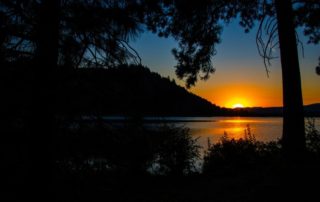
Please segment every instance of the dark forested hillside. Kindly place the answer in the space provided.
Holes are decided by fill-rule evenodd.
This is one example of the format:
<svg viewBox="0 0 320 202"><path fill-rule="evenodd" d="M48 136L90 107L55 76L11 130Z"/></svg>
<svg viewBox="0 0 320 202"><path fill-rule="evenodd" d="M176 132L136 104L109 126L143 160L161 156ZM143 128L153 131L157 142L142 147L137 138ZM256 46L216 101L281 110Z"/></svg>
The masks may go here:
<svg viewBox="0 0 320 202"><path fill-rule="evenodd" d="M61 111L68 111L79 112L87 114L94 113L98 113L104 115L164 116L173 115L200 116L219 115L221 109L208 101L200 97L189 92L185 89L177 85L174 81L167 78L163 78L159 74L151 72L148 68L140 66L128 66L124 65L116 68L102 69L85 68L73 70L68 74L64 72L60 82L60 86L58 90L58 105Z"/></svg>

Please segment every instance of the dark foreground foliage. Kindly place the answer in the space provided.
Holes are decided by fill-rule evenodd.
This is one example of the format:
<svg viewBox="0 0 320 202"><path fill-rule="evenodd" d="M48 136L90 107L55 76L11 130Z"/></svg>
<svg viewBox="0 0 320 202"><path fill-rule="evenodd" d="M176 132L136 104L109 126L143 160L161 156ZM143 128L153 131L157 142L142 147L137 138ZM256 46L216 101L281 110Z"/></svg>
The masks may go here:
<svg viewBox="0 0 320 202"><path fill-rule="evenodd" d="M255 136L251 132L249 125L245 131L244 138L237 139L231 139L230 140L226 132L218 143L212 144L208 141L208 150L205 154L204 159L203 169L203 173L211 173L228 174L236 172L244 172L249 169L256 169L260 167L265 167L271 164L279 163L281 154L281 147L279 143L275 141L266 143L262 142L256 140Z"/></svg>
<svg viewBox="0 0 320 202"><path fill-rule="evenodd" d="M320 131L318 130L317 129L315 123L315 119L313 119L309 118L308 120L307 118L306 131L306 144L308 149L311 153L319 158L320 156Z"/></svg>
<svg viewBox="0 0 320 202"><path fill-rule="evenodd" d="M55 194L57 201L74 201L85 200L98 201L102 200L111 201L282 201L291 200L297 197L303 197L305 201L312 201L314 197L318 197L315 184L320 180L319 167L319 133L311 119L307 125L308 153L303 161L287 162L283 156L279 141L265 143L256 140L248 126L243 138L238 140L228 138L226 133L220 141L210 145L204 156L204 161L201 173L195 172L194 167L199 155L199 147L186 128L163 125L157 128L140 125L139 120L133 122L129 122L124 126L106 124L95 121L92 125L85 123L74 128L69 141L73 143L65 146L61 151L69 151L71 155L61 154L65 161L58 161L59 171L55 182L57 186ZM93 137L98 141L89 141ZM69 146L78 144L78 148ZM78 160L74 157L78 155Z"/></svg>
<svg viewBox="0 0 320 202"><path fill-rule="evenodd" d="M96 120L89 119L70 124L71 127L62 130L55 142L57 165L63 169L69 170L72 172L110 172L122 175L148 175L152 174L169 175L183 175L188 174L194 171L194 165L196 160L199 156L199 147L196 143L196 140L192 138L187 128L164 124L160 126L149 125L145 125L139 120L129 120L124 123L108 123L98 119Z"/></svg>

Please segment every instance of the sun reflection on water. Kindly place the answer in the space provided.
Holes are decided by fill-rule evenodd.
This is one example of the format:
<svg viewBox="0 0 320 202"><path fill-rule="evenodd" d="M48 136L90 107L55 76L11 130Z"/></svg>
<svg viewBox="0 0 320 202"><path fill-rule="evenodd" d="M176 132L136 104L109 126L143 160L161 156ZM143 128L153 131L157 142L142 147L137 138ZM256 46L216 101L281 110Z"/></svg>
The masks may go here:
<svg viewBox="0 0 320 202"><path fill-rule="evenodd" d="M272 141L277 140L281 137L282 131L282 118L276 117L227 117L212 117L212 121L200 122L188 122L185 126L190 128L190 132L194 137L199 138L198 143L206 150L208 143L208 138L211 143L216 143L220 141L222 136L226 133L230 139L232 138L236 139L245 138L245 130L249 127L252 135L253 134L258 141Z"/></svg>
<svg viewBox="0 0 320 202"><path fill-rule="evenodd" d="M229 138L239 139L244 137L245 130L249 127L249 125L255 122L259 122L257 120L247 119L235 118L237 119L230 119L221 121L224 122L222 128L223 132L227 134Z"/></svg>
<svg viewBox="0 0 320 202"><path fill-rule="evenodd" d="M199 128L193 128L192 133L196 136L201 136L204 142L209 138L211 142L218 142L225 133L227 134L230 139L237 139L244 138L245 134L245 130L247 130L249 126L251 131L254 134L256 134L256 129L257 125L261 124L266 122L266 120L260 120L247 118L237 117L229 117L231 118L226 118L218 120L217 122L213 122L203 123L203 127Z"/></svg>
<svg viewBox="0 0 320 202"><path fill-rule="evenodd" d="M238 118L236 119L232 119L222 120L219 122L232 123L249 123L260 122L262 121L250 119L244 119Z"/></svg>

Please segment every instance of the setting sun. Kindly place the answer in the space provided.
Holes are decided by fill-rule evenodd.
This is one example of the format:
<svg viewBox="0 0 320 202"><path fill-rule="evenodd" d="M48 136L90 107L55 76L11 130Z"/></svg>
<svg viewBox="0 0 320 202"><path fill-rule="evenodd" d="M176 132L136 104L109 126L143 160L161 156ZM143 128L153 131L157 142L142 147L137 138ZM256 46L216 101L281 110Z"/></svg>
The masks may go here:
<svg viewBox="0 0 320 202"><path fill-rule="evenodd" d="M224 106L228 108L243 108L252 106L252 103L245 98L241 96L240 98L240 96L236 97L231 97L231 95L227 102L224 103Z"/></svg>
<svg viewBox="0 0 320 202"><path fill-rule="evenodd" d="M232 108L243 108L244 106L242 104L238 103L233 105L232 104Z"/></svg>

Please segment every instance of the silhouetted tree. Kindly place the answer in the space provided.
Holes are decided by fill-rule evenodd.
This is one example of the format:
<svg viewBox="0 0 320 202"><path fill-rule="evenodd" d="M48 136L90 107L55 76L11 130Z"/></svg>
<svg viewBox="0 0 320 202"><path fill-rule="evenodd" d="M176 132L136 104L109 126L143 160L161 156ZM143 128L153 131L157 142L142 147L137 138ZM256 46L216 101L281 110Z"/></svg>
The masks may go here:
<svg viewBox="0 0 320 202"><path fill-rule="evenodd" d="M56 82L55 81L55 73L57 70L58 55L60 0L43 0L38 6L35 23L35 47L36 47L33 67L31 67L33 76L32 81L32 93L31 114L28 135L29 145L29 154L31 166L30 171L31 175L29 179L35 185L32 190L27 189L33 198L42 198L49 195L52 190L50 186L52 182L54 162L53 159L52 140L55 129L54 125L55 91Z"/></svg>
<svg viewBox="0 0 320 202"><path fill-rule="evenodd" d="M61 9L59 23L60 32L59 33L59 49L58 62L59 66L88 67L101 67L112 66L128 62L140 63L140 59L137 53L129 44L129 40L133 38L142 31L140 27L143 17L142 12L136 1L128 1L124 0L116 1L111 0L95 1L61 1ZM7 37L5 43L1 44L7 53L6 58L12 60L16 60L22 57L34 57L36 48L36 28L35 15L39 9L39 1L30 1L16 0L12 1L4 0L0 2L0 13L1 21L7 22L0 28L6 31L0 33ZM1 34L0 40L3 38Z"/></svg>
<svg viewBox="0 0 320 202"><path fill-rule="evenodd" d="M301 154L305 149L305 132L303 108L303 104L301 84L300 72L295 29L294 24L294 19L291 0L275 0L276 13L278 24L278 31L280 48L282 71L283 95L283 131L282 144L286 152L297 154Z"/></svg>

